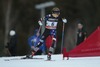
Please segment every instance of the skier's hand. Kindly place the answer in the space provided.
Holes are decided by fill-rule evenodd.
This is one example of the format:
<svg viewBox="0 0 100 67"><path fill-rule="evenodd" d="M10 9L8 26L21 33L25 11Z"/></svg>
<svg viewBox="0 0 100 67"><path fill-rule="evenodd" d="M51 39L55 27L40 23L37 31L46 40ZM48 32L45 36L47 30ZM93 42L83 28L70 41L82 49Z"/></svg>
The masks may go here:
<svg viewBox="0 0 100 67"><path fill-rule="evenodd" d="M31 50L34 51L35 51L36 48L33 46L31 46Z"/></svg>
<svg viewBox="0 0 100 67"><path fill-rule="evenodd" d="M38 21L39 25L42 26L43 25L41 21Z"/></svg>
<svg viewBox="0 0 100 67"><path fill-rule="evenodd" d="M36 52L40 49L37 47L31 46L31 50L35 51Z"/></svg>
<svg viewBox="0 0 100 67"><path fill-rule="evenodd" d="M67 23L67 19L63 18L62 17L62 21L65 23Z"/></svg>

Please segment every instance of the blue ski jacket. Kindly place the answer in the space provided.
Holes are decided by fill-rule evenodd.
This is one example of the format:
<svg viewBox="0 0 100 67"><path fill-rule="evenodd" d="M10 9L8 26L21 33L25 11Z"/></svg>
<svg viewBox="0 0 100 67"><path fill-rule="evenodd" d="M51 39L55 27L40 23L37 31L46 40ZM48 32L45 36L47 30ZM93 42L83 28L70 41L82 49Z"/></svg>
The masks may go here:
<svg viewBox="0 0 100 67"><path fill-rule="evenodd" d="M28 38L28 43L30 47L35 46L36 47L39 42L40 38L40 36L36 36L36 34ZM43 53L45 50L45 43L43 43L43 45L39 47L40 49L40 51L41 49Z"/></svg>

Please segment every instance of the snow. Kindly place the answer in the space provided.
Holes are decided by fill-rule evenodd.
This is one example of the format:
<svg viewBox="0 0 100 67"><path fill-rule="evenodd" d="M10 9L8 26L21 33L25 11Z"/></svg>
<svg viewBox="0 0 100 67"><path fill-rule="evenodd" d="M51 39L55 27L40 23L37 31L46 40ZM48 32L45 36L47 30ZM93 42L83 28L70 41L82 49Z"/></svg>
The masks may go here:
<svg viewBox="0 0 100 67"><path fill-rule="evenodd" d="M0 57L0 67L100 67L100 57L83 57L73 58L69 58L69 60L65 60L67 59L65 57L64 61L62 56L64 55L61 54L57 54L59 55L52 55L52 61L45 61L47 57L46 55L36 56L33 57L36 58L45 58L43 59L32 59L18 60L22 57L24 56L9 57ZM7 60L10 59L12 60Z"/></svg>

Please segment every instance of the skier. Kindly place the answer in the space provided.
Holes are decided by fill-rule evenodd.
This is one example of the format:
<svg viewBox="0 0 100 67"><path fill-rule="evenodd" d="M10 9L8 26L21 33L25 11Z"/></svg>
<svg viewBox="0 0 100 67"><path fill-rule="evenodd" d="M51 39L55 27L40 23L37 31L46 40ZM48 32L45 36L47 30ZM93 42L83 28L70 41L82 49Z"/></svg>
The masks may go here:
<svg viewBox="0 0 100 67"><path fill-rule="evenodd" d="M32 36L28 38L28 43L31 48L34 47L37 45L40 39L40 32L39 34L38 29L36 29L34 33L34 35L32 35ZM36 55L40 55L44 53L45 55L45 46L43 42L43 44L40 48L39 46L40 49L34 54ZM32 50L33 49L31 49L31 50Z"/></svg>
<svg viewBox="0 0 100 67"><path fill-rule="evenodd" d="M33 49L33 47L36 47L39 41L41 36L39 30L37 28L34 32L34 35L30 36L28 39L28 45L30 46L30 50L26 56L26 57L21 58L23 59L32 59L32 56L31 56ZM39 50L34 54L37 55L45 54L45 47L44 43L45 45L45 41L42 45L42 46L39 47Z"/></svg>
<svg viewBox="0 0 100 67"><path fill-rule="evenodd" d="M50 48L49 49L47 57L47 60L51 60L51 54L55 53L54 52L54 48L56 47L54 47L56 43L56 32L58 21L61 20L64 22L62 23L67 23L67 20L65 18L61 18L60 15L60 9L56 7L55 6L52 10L52 13L47 15L43 18L41 18L38 22L41 27L43 24L43 20L45 23L45 30L41 37L41 38L37 46L32 48L35 50L32 52L32 57L35 53L36 52L40 49L39 48L43 43L49 35L54 37L52 39L53 41L53 42Z"/></svg>

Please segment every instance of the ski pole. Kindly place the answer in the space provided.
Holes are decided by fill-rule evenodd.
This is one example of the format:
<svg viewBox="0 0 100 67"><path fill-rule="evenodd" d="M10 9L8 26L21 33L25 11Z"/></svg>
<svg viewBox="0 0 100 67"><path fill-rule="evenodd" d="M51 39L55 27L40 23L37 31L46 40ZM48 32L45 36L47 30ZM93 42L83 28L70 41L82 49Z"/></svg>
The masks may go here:
<svg viewBox="0 0 100 67"><path fill-rule="evenodd" d="M41 26L40 26L37 33L39 33L41 29Z"/></svg>
<svg viewBox="0 0 100 67"><path fill-rule="evenodd" d="M64 31L65 23L63 23L62 34L62 38L61 49L61 54L63 49L64 43Z"/></svg>
<svg viewBox="0 0 100 67"><path fill-rule="evenodd" d="M41 26L40 26L37 32L38 33L40 34ZM36 52L33 54L31 54L31 57L33 57L33 56ZM37 40L39 36L37 36L36 39ZM35 43L33 42L32 42L33 44ZM36 46L35 48L37 49Z"/></svg>

